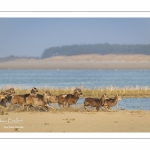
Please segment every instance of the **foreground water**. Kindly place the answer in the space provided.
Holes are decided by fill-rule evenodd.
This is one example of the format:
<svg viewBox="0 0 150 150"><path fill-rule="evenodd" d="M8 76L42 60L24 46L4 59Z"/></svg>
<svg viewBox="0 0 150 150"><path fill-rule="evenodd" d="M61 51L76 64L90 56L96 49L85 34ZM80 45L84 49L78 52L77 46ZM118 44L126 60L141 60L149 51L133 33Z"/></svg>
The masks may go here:
<svg viewBox="0 0 150 150"><path fill-rule="evenodd" d="M3 88L7 86L14 87L28 88L37 87L47 87L56 88L77 87L82 86L85 88L89 88L108 87L112 86L117 87L135 87L137 86L142 87L146 87L150 88L150 70L0 70L0 88ZM138 110L136 109L146 110L150 110L150 98L123 98L123 100L119 102L119 108L121 109ZM80 98L77 104L78 106L83 104L84 99Z"/></svg>

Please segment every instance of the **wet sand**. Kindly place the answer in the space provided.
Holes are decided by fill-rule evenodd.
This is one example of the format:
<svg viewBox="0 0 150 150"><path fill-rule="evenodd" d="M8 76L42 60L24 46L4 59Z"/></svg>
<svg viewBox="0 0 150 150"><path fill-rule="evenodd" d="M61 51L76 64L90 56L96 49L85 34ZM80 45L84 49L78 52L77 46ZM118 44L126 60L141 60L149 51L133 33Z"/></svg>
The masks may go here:
<svg viewBox="0 0 150 150"><path fill-rule="evenodd" d="M45 132L64 133L71 132L75 133L77 132L82 133L89 132L107 132L111 133L116 132L150 132L150 111L133 110L121 110L110 112L108 112L101 110L98 112L94 111L96 110L90 110L92 111L88 112L84 110L72 110L68 111L59 109L55 111L55 110L47 112L15 112L11 111L7 113L5 111L4 115L0 115L0 132Z"/></svg>

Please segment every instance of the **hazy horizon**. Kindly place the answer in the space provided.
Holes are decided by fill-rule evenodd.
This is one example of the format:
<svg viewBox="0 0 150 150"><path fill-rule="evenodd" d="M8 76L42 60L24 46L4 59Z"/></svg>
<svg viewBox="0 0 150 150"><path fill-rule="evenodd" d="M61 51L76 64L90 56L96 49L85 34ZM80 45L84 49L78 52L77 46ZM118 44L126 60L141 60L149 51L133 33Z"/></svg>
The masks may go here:
<svg viewBox="0 0 150 150"><path fill-rule="evenodd" d="M12 55L17 56L40 57L45 49L52 47L59 46L81 44L101 44L105 43L114 44L150 44L150 18L0 18L0 42L1 40L0 49L1 54L0 57L7 57Z"/></svg>

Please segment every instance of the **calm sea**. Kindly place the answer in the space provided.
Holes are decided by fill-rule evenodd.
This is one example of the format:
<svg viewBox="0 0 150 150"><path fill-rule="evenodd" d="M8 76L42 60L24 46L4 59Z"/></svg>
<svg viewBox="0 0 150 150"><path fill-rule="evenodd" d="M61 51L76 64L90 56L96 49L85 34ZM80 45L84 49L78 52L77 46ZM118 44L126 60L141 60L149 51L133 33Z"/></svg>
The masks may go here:
<svg viewBox="0 0 150 150"><path fill-rule="evenodd" d="M89 88L108 87L112 86L117 87L137 87L135 86L143 87L147 86L146 87L150 88L150 70L0 70L0 88L3 88L7 86L10 87L19 87L23 88L42 87L63 88L70 87L77 87L82 86L85 88ZM150 98L125 98L121 101L119 101L119 108L124 109L133 109L150 110ZM83 104L83 98L79 99L78 104Z"/></svg>

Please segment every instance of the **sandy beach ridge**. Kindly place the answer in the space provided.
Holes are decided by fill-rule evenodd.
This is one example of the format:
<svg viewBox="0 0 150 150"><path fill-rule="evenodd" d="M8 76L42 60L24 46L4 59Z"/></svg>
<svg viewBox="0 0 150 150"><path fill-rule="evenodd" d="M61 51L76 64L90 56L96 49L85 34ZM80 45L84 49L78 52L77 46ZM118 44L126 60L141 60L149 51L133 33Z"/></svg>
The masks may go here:
<svg viewBox="0 0 150 150"><path fill-rule="evenodd" d="M111 55L113 54L107 55L100 55L92 54L90 55L86 55L66 56L57 56L44 59L26 58L22 58L14 60L5 61L1 61L0 64L0 69L148 69L149 71L150 67L150 56L148 55Z"/></svg>

